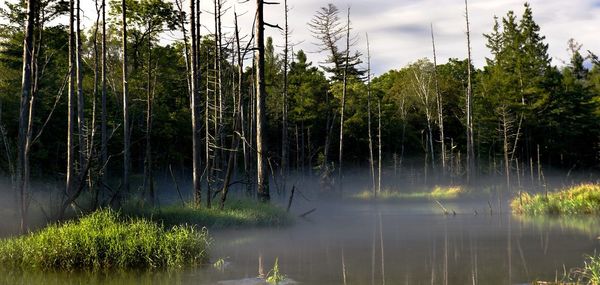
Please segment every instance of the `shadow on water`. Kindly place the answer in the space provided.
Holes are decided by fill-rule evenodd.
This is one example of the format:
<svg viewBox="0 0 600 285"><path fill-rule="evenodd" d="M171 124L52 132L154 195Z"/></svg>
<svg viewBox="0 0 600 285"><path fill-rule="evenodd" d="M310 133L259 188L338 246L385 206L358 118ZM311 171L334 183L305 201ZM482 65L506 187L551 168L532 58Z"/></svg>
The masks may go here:
<svg viewBox="0 0 600 285"><path fill-rule="evenodd" d="M584 255L593 253L599 246L597 236L600 232L597 221L577 218L566 219L526 219L495 210L491 216L487 201L468 200L443 203L444 206L457 214L443 215L438 205L431 201L417 201L392 204L358 203L319 204L315 213L310 215L310 219L300 219L295 227L281 229L222 230L212 232L214 243L210 253L214 261L222 257L227 265L219 270L211 266L199 269L167 273L113 274L75 274L43 273L25 274L0 272L0 282L11 284L266 284L262 277L268 275L277 257L282 272L290 279L305 284L525 284L535 280L553 280L562 276L564 268L581 266Z"/></svg>

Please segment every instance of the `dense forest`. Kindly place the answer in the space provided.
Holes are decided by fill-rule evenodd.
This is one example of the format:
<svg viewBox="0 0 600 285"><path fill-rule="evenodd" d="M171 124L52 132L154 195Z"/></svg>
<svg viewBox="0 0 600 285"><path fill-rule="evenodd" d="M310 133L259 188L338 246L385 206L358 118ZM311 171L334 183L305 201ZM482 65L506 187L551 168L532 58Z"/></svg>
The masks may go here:
<svg viewBox="0 0 600 285"><path fill-rule="evenodd" d="M152 204L156 199L157 180L180 180L181 187L194 195L196 204L222 208L232 185L267 202L272 192L286 192L291 186L286 177L297 175L319 179L322 192L335 192L348 174L358 169L369 169L373 189L381 189L384 177L410 169L430 177L431 183L468 183L478 177L496 176L506 180L508 188L523 177L540 177L542 168L569 171L588 171L600 165L600 60L574 40L564 43L572 55L569 62L553 66L547 45L529 5L496 19L485 35L470 34L467 8L465 25L464 58L452 58L442 65L437 62L434 24L431 29L431 58L416 59L409 65L375 76L371 70L372 53L360 54L357 46L369 46L368 36L357 35L352 27L351 12L330 4L318 9L307 24L314 37L315 49L326 56L326 62L313 62L308 51L293 49L295 40L286 23L265 24L261 0L252 26L237 26L237 16L224 20L228 7L220 0L214 1L215 25L209 35L200 28L200 10L194 0L186 8L181 1L148 0L96 1L92 27L81 29L80 0L7 3L0 16L9 20L0 26L0 130L1 142L0 171L10 179L24 209L35 182L52 183L64 191L63 208L80 198L82 192L92 193L94 205L117 204L128 196L138 195ZM480 69L472 65L470 37L485 37L491 56ZM276 47L271 38L265 38L264 29L279 29L286 46ZM160 36L169 31L181 36L179 40L165 41ZM222 34L223 23L235 23L235 33ZM286 17L294 15L285 0L280 6Z"/></svg>

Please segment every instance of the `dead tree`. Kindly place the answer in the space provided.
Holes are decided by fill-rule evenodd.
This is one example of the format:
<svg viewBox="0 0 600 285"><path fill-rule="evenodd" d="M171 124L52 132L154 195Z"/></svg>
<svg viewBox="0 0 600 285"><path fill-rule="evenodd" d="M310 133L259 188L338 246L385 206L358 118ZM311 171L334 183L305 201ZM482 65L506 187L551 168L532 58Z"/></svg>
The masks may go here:
<svg viewBox="0 0 600 285"><path fill-rule="evenodd" d="M196 9L200 9L195 0L190 0L190 20L191 42L191 74L190 78L191 86L191 103L192 129L193 134L192 138L193 150L192 156L193 164L192 168L194 201L196 207L201 207L201 177L202 173L201 166L201 108L201 101L199 91L199 84L198 51L197 43Z"/></svg>
<svg viewBox="0 0 600 285"><path fill-rule="evenodd" d="M381 109L381 104L382 98L378 96L378 171L377 188L377 192L379 193L381 192L382 174L382 124L381 120L382 116Z"/></svg>
<svg viewBox="0 0 600 285"><path fill-rule="evenodd" d="M93 138L96 131L96 108L99 89L99 72L100 58L98 44L98 35L100 23L102 4L99 5L99 0L94 1L96 12L96 18L92 35L92 43L94 58L93 67L94 65L92 103L93 101L92 110L92 120L91 127L87 129L92 133L87 137L91 138L87 142L88 158L96 155L96 147ZM88 171L87 175L88 187L93 196L92 207L96 209L99 203L99 189L95 187L96 182L93 176L95 173ZM103 169L103 164L100 164L101 167L98 174L102 175L101 172Z"/></svg>
<svg viewBox="0 0 600 285"><path fill-rule="evenodd" d="M282 138L281 161L281 169L282 181L284 192L286 188L287 177L288 173L288 149L289 145L288 136L288 82L289 56L289 40L290 32L288 22L288 17L289 9L287 0L284 0L284 18L285 22L284 27L284 39L283 78L283 83L282 126Z"/></svg>
<svg viewBox="0 0 600 285"><path fill-rule="evenodd" d="M465 0L465 9L467 44L468 57L467 60L467 76L466 109L466 122L467 150L467 164L466 169L467 179L467 183L471 182L474 176L475 172L474 142L473 137L473 114L472 105L472 71L471 64L472 66L471 55L470 26L468 8L468 0Z"/></svg>
<svg viewBox="0 0 600 285"><path fill-rule="evenodd" d="M148 194L150 199L150 204L154 206L155 200L154 186L153 179L152 156L151 139L153 119L152 121L154 95L152 90L152 51L151 36L148 34L148 47L147 63L146 102L146 129L145 133L146 149L144 164L144 179L143 186L144 192ZM150 24L147 30L151 31Z"/></svg>
<svg viewBox="0 0 600 285"><path fill-rule="evenodd" d="M243 60L245 56L241 51L237 15L234 11L235 38L236 44L238 74L237 80L236 97L233 118L233 131L231 145L223 187L221 193L220 209L223 210L224 208L234 169L234 162L239 146L239 137L243 129L242 124L242 94L243 72Z"/></svg>
<svg viewBox="0 0 600 285"><path fill-rule="evenodd" d="M87 145L86 139L85 112L85 101L83 91L83 78L82 53L81 30L81 18L80 13L81 9L80 4L81 0L76 0L76 30L75 36L76 40L75 59L76 70L77 92L77 114L78 132L79 154L79 171L81 174L82 168L86 164L85 159L87 155L86 145Z"/></svg>
<svg viewBox="0 0 600 285"><path fill-rule="evenodd" d="M367 111L368 121L367 125L368 129L369 153L369 158L370 170L372 182L372 188L375 194L377 193L375 178L374 162L373 147L372 133L371 110L371 61L370 50L370 46L368 34L366 34L367 46L367 63L368 67L367 76Z"/></svg>
<svg viewBox="0 0 600 285"><path fill-rule="evenodd" d="M337 44L343 37L344 32L344 28L340 21L338 8L332 4L328 4L328 6L321 8L309 23L309 27L314 37L320 42L318 52L325 52L329 53L327 63L332 64L334 68L328 68L328 70L332 70L335 76L342 69L341 62L339 59L340 55ZM329 154L333 133L333 129L336 119L337 114L331 115L332 112L327 112L326 125L327 130L323 150L323 160L321 166L321 181L327 181L331 180L329 176L331 171L329 163ZM331 110L331 94L327 91L326 98L326 104L329 110Z"/></svg>
<svg viewBox="0 0 600 285"><path fill-rule="evenodd" d="M101 99L101 144L100 165L103 170L101 175L102 189L106 189L107 181L106 165L108 161L108 151L107 116L107 80L107 65L106 58L107 60L106 37L106 0L102 0L102 37L101 76L101 88L102 92Z"/></svg>
<svg viewBox="0 0 600 285"><path fill-rule="evenodd" d="M23 51L23 62L19 120L18 141L17 172L16 175L17 176L20 217L21 215L20 227L22 232L25 232L27 228L27 211L28 179L27 175L28 171L28 158L27 145L28 127L30 123L30 106L32 94L33 61L34 47L34 29L36 2L38 1L30 0L27 3L27 15Z"/></svg>
<svg viewBox="0 0 600 285"><path fill-rule="evenodd" d="M512 128L513 120L510 115L507 105L503 105L498 108L497 112L500 118L500 122L502 136L504 165L506 184L506 188L510 193L511 185L511 179L510 175L511 169L511 146Z"/></svg>
<svg viewBox="0 0 600 285"><path fill-rule="evenodd" d="M128 76L127 49L127 33L126 4L126 0L121 0L122 12L122 51L123 55L122 62L122 75L123 93L122 97L123 103L123 120L124 146L123 155L123 191L127 194L129 193L130 185L129 177L130 173L130 142L131 134L129 112ZM119 201L123 197L120 197L116 200Z"/></svg>
<svg viewBox="0 0 600 285"><path fill-rule="evenodd" d="M265 60L264 37L264 17L263 0L256 0L257 6L255 30L256 52L255 62L256 72L256 146L257 168L257 191L259 199L264 202L268 202L270 199L268 176L268 169L267 160L268 150L265 139L266 125L266 108L265 71Z"/></svg>
<svg viewBox="0 0 600 285"><path fill-rule="evenodd" d="M69 5L70 14L69 21L69 71L68 104L68 118L67 141L67 153L66 188L65 194L68 196L73 192L74 180L76 175L75 172L75 150L74 137L76 117L76 111L75 82L76 78L75 73L75 65L74 61L75 53L75 43L74 26L75 22L74 11L74 0L70 0Z"/></svg>
<svg viewBox="0 0 600 285"><path fill-rule="evenodd" d="M442 167L442 172L445 177L446 171L446 161L447 163L446 154L444 127L443 102L443 99L439 89L439 86L437 70L437 58L433 26L431 23L432 50L433 48L433 70L434 84L436 96L437 109L438 115L439 141L441 149L440 150L440 156Z"/></svg>
<svg viewBox="0 0 600 285"><path fill-rule="evenodd" d="M350 8L348 8L347 13L346 39L346 46L343 73L343 88L341 101L340 118L340 125L339 148L339 155L338 176L339 190L342 191L343 187L343 171L342 173L343 165L343 145L344 131L345 113L346 101L347 89L349 56L350 48Z"/></svg>

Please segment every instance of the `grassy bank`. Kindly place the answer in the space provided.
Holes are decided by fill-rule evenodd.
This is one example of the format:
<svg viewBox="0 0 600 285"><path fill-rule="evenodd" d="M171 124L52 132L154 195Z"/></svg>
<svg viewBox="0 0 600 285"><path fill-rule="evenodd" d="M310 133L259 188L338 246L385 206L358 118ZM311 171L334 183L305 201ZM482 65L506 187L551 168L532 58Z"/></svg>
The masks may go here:
<svg viewBox="0 0 600 285"><path fill-rule="evenodd" d="M123 217L111 210L101 210L77 220L49 226L40 231L20 237L6 239L0 241L0 266L4 267L47 270L82 270L172 268L204 263L208 261L207 250L210 241L207 232L186 226L176 226L166 230L160 225L145 219L136 218L132 219Z"/></svg>
<svg viewBox="0 0 600 285"><path fill-rule="evenodd" d="M388 190L384 190L376 194L372 191L368 190L359 193L352 196L353 199L360 200L385 201L393 201L417 199L429 199L446 200L455 199L466 193L466 190L460 186L435 186L434 189L415 192L403 192Z"/></svg>
<svg viewBox="0 0 600 285"><path fill-rule="evenodd" d="M511 202L511 206L514 212L519 214L536 215L543 215L547 214L556 215L563 215L600 214L600 184L582 184L551 193L532 194L524 193L519 197L514 198Z"/></svg>
<svg viewBox="0 0 600 285"><path fill-rule="evenodd" d="M153 220L167 225L192 224L200 227L215 228L244 227L265 227L269 226L274 227L289 225L293 223L293 217L282 208L272 204L258 203L256 201L242 200L231 200L226 205L225 209L221 211L215 207L209 209L204 207L200 208L195 208L191 206L170 206L159 208L140 208L127 210L128 215L138 216Z"/></svg>

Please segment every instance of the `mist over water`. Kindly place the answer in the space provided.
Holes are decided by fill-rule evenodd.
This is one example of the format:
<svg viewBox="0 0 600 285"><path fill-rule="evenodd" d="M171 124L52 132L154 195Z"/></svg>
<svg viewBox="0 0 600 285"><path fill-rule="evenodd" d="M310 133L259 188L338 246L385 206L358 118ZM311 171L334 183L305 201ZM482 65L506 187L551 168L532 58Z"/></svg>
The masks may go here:
<svg viewBox="0 0 600 285"><path fill-rule="evenodd" d="M282 191L283 182L273 175L271 192L275 203L286 206L290 189L294 186L297 190L290 209L296 217L315 208L317 210L303 218L298 218L294 226L278 229L231 229L210 231L214 240L210 251L211 263L223 258L225 262L221 269L208 264L204 267L167 272L121 272L117 274L97 273L46 273L0 272L0 284L266 284L256 276L270 272L277 258L280 270L289 280L303 284L528 284L534 280L553 280L562 278L565 270L582 266L585 255L592 254L599 248L600 223L594 218L548 218L530 219L512 215L508 205L509 198L516 195L518 188L514 187L510 192L505 189L502 177L480 177L479 186L471 187L476 195L440 202L451 214L445 215L436 201L424 199L389 202L357 201L350 197L355 193L370 189L371 181L368 171L353 168L344 176L343 189L334 188L336 195L322 194L318 179L300 175L286 179L286 191ZM400 173L385 171L383 189L405 191L424 191L438 184L451 185L452 181L439 179L441 175L429 173L428 184L424 183L423 171L406 170ZM17 216L10 208L10 192L3 191L0 225L4 236L16 230L9 221L17 221ZM546 187L551 189L582 180L590 180L589 176L573 174L546 176ZM179 200L172 181L166 178L160 181L160 205L175 204ZM545 190L530 182L528 176L522 176L522 190L533 192ZM232 191L234 197L245 197L245 186L238 185ZM179 181L185 199L190 193L185 180ZM40 190L33 194L41 200L50 198ZM32 209L32 215L40 212Z"/></svg>

